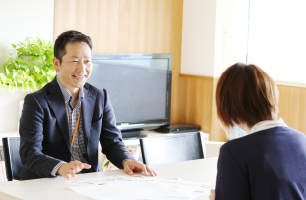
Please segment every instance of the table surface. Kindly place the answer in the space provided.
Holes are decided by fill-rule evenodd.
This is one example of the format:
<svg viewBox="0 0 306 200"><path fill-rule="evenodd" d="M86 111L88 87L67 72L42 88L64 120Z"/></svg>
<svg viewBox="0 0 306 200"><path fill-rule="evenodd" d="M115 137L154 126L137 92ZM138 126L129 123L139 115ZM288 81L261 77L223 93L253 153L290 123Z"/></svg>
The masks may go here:
<svg viewBox="0 0 306 200"><path fill-rule="evenodd" d="M56 177L54 178L46 178L24 181L13 181L0 183L0 199L13 200L19 199L32 200L42 200L40 199L49 200L73 199L84 200L88 200L88 198L80 195L67 188L75 185L69 182L65 179L61 177ZM172 163L151 166L156 172L160 178L172 178L176 177L180 178L184 181L191 181L215 184L217 171L217 158L208 158L204 159ZM120 175L129 176L122 170L114 170L112 171L97 172L84 174L79 174L70 180L80 180L84 178L94 178ZM209 199L209 193L197 198L202 200Z"/></svg>

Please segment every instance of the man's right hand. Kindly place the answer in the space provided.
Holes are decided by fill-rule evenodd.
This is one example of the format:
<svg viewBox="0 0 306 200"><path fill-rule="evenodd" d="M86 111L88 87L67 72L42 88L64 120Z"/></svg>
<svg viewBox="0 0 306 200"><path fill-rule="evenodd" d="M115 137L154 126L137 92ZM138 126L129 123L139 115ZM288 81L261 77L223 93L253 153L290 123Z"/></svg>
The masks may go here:
<svg viewBox="0 0 306 200"><path fill-rule="evenodd" d="M209 198L209 200L215 200L215 189L211 189L210 192L211 192Z"/></svg>
<svg viewBox="0 0 306 200"><path fill-rule="evenodd" d="M69 180L71 176L74 177L77 175L75 174L79 172L83 169L90 169L91 167L91 165L84 163L82 163L78 161L71 161L73 162L63 164L58 170L56 174L60 175Z"/></svg>

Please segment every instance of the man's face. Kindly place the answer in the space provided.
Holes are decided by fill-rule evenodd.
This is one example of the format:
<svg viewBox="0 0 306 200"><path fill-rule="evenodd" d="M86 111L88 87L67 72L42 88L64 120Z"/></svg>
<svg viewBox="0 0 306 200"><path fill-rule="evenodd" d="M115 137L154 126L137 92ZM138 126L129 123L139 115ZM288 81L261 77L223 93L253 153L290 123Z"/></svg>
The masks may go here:
<svg viewBox="0 0 306 200"><path fill-rule="evenodd" d="M92 72L91 54L91 50L88 44L84 42L76 42L72 43L66 43L66 54L62 58L61 64L58 59L54 57L53 62L55 68L57 72L57 76L60 82L67 90L73 94L78 91L80 87L83 87L87 80L90 76Z"/></svg>

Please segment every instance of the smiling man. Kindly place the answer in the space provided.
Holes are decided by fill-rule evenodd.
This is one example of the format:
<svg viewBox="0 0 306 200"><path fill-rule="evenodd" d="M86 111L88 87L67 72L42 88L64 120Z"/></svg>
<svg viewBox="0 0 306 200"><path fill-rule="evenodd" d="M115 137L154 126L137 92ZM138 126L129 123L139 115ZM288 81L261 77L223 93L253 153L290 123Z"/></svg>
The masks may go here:
<svg viewBox="0 0 306 200"><path fill-rule="evenodd" d="M58 36L54 46L54 54L53 63L58 75L49 83L40 90L25 97L24 106L20 123L20 156L24 166L21 172L20 176L22 180L32 179L60 175L67 179L71 177L75 177L76 173L81 173L102 171L101 165L98 160L98 155L99 141L102 147L102 151L113 164L122 169L131 175L133 171L138 172L150 173L153 177L157 174L147 166L141 163L136 161L128 151L123 143L120 131L116 126L115 115L106 90L102 90L86 83L92 72L91 53L92 55L92 42L90 37L76 31L67 31Z"/></svg>

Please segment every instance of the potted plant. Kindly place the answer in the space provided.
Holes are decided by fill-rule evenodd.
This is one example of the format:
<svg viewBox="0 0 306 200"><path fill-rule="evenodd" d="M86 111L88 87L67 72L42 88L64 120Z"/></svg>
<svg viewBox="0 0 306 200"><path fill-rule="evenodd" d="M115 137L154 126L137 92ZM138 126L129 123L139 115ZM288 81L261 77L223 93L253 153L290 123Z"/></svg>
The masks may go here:
<svg viewBox="0 0 306 200"><path fill-rule="evenodd" d="M42 88L46 84L52 80L55 76L56 72L53 66L53 46L51 42L46 43L45 41L38 38L32 39L32 41L30 37L26 37L25 42L20 42L17 44L12 44L12 45L16 52L15 57L12 53L7 57L7 61L0 69L0 88L4 92L8 91L12 92L16 91L17 87L22 87L23 91L31 91Z"/></svg>

